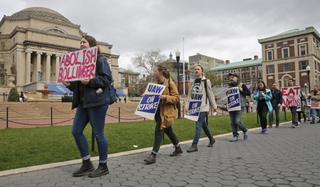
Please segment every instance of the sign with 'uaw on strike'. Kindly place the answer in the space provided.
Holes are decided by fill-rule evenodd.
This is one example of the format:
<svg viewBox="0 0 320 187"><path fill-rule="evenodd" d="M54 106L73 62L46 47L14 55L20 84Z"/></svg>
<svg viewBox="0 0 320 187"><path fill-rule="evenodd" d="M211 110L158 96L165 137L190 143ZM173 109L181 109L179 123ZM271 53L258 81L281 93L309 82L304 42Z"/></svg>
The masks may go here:
<svg viewBox="0 0 320 187"><path fill-rule="evenodd" d="M185 118L194 121L198 121L199 116L201 111L202 99L203 94L192 94L190 99L188 103L187 114L186 112Z"/></svg>
<svg viewBox="0 0 320 187"><path fill-rule="evenodd" d="M147 86L147 87L142 98L139 103L135 112L136 115L139 115L148 119L149 119L153 120L159 105L160 101L160 97L162 94L166 86L152 83L149 83Z"/></svg>
<svg viewBox="0 0 320 187"><path fill-rule="evenodd" d="M91 47L93 48L88 48L71 52L64 55L61 59L59 63L58 78L57 82L68 81L75 81L79 80L92 79L95 75L96 64L97 58L97 47Z"/></svg>

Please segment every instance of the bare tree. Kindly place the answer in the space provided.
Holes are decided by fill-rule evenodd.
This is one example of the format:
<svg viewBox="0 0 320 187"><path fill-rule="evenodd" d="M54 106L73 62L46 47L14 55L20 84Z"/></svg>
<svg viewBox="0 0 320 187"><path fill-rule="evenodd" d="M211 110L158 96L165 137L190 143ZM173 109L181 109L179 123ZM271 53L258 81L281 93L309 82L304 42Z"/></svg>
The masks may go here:
<svg viewBox="0 0 320 187"><path fill-rule="evenodd" d="M166 56L161 54L161 51L159 50L151 50L140 54L136 55L133 59L134 64L138 67L143 68L148 75L151 75L154 67L159 64L166 60Z"/></svg>

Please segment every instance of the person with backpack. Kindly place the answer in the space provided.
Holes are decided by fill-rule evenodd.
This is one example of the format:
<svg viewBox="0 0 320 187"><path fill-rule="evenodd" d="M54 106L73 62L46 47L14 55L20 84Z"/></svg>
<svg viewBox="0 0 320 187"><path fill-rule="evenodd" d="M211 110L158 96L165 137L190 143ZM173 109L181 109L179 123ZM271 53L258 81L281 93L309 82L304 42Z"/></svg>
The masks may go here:
<svg viewBox="0 0 320 187"><path fill-rule="evenodd" d="M239 140L238 127L243 133L243 139L246 140L247 140L248 136L248 131L244 124L241 121L242 112L244 111L244 107L246 99L246 97L251 95L250 91L245 84L241 83L240 83L238 75L233 73L229 73L229 88L236 87L240 88L239 89L240 95L240 104L241 110L237 111L229 111L229 116L230 118L232 131L233 137L230 141L231 142L235 142Z"/></svg>
<svg viewBox="0 0 320 187"><path fill-rule="evenodd" d="M215 142L215 140L212 135L210 128L208 126L208 114L210 107L213 107L214 111L216 112L217 107L214 95L212 91L211 85L211 81L204 76L203 74L204 68L200 65L196 65L194 71L195 75L195 79L193 83L189 92L189 99L191 99L195 97L198 97L199 94L202 95L201 102L201 110L199 115L198 120L195 125L195 133L192 144L188 150L187 148L187 152L189 153L198 151L198 147L197 144L198 144L201 133L201 129L203 129L209 140L209 142L208 147L212 147Z"/></svg>
<svg viewBox="0 0 320 187"><path fill-rule="evenodd" d="M176 105L180 100L176 84L171 80L169 72L166 67L158 64L154 70L154 77L158 84L164 85L165 89L160 97L160 102L157 110L155 116L155 120L156 124L155 128L154 141L152 152L148 155L146 157L143 161L147 164L152 164L156 162L156 157L159 151L161 144L163 140L164 132L168 136L174 146L175 150L169 156L177 156L183 153L183 152L179 144L179 140L178 139L172 128L172 126L177 116Z"/></svg>
<svg viewBox="0 0 320 187"><path fill-rule="evenodd" d="M112 74L106 57L100 55L98 49L98 55L96 63L95 77L89 80L85 80L68 82L63 81L61 82L73 92L72 109L77 108L72 127L72 133L74 137L82 158L82 166L76 171L72 173L73 177L78 177L87 175L92 178L95 177L99 177L108 174L109 172L107 165L107 159L108 147L107 140L104 133L105 119L109 103L113 102L110 93L110 86L112 83ZM98 145L99 159L99 167L95 170L90 158L88 144L83 132L89 121L93 129L94 136L96 139ZM80 48L84 49L96 46L96 42L95 38L89 35L82 36L80 43Z"/></svg>

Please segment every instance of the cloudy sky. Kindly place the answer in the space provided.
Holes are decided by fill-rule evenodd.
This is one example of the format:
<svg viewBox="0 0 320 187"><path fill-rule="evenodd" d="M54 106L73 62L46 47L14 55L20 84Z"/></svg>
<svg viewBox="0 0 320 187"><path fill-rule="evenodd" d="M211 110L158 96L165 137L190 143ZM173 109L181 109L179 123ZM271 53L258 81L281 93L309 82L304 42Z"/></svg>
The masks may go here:
<svg viewBox="0 0 320 187"><path fill-rule="evenodd" d="M114 45L113 52L120 55L120 66L131 68L131 58L138 53L153 49L159 49L166 55L177 50L183 51L183 37L184 39L184 57L187 61L188 56L200 53L225 60L237 61L257 54L261 57L261 48L257 39L271 36L294 28L303 29L309 26L313 26L320 31L320 15L319 10L320 0L206 0L93 0L89 1L69 0L0 0L0 16L8 15L25 8L33 6L40 6L50 8L57 11L76 24L80 24L82 30L91 34L101 41L106 41Z"/></svg>

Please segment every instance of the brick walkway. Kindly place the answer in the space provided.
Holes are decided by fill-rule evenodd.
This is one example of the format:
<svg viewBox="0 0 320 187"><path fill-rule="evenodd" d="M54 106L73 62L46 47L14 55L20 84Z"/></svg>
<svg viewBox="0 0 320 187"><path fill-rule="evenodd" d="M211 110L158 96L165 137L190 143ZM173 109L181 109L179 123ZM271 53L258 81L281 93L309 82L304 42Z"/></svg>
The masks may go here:
<svg viewBox="0 0 320 187"><path fill-rule="evenodd" d="M199 152L193 153L185 153L173 159L167 155L172 151L172 148L162 148L156 164L150 165L144 165L143 158L147 153L142 153L114 158L109 159L110 175L95 179L91 179L86 177L78 178L71 177L71 173L80 166L78 165L73 165L15 175L0 177L0 186L64 186L68 187L75 186L88 186L93 187L112 186L137 186L141 187L146 186L160 187L173 186L244 186L242 187L254 186L320 186L320 125L311 125L307 124L299 128L292 129L287 126L283 126L277 129L273 128L268 135L262 135L255 131L249 133L249 139L246 143L242 141L234 143L228 142L229 136L217 138L217 141L213 148L206 148L207 141L200 141ZM190 145L183 145L184 150Z"/></svg>

